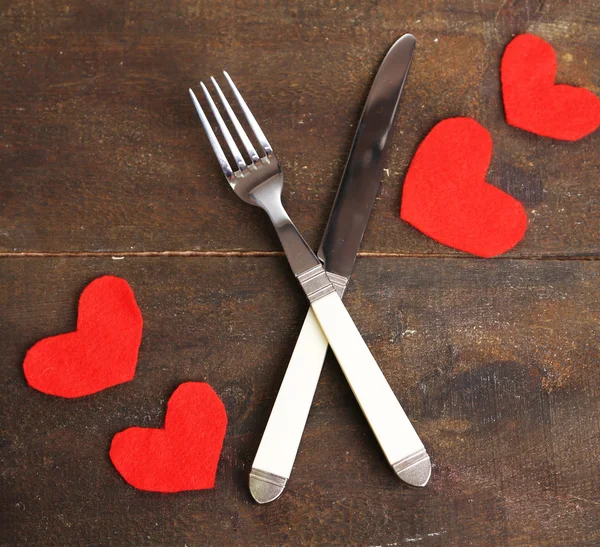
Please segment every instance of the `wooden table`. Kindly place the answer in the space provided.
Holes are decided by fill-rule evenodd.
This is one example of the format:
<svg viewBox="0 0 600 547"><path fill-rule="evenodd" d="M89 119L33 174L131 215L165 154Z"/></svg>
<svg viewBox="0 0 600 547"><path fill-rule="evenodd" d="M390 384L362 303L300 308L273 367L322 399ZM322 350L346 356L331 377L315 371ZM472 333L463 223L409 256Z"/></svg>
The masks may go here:
<svg viewBox="0 0 600 547"><path fill-rule="evenodd" d="M549 41L557 49L559 81L584 86L600 94L600 1L582 1L329 2L109 0L21 1L0 2L0 352L2 356L0 414L0 543L28 545L283 545L598 545L600 541L600 133L571 144L552 141L511 128L504 123L498 76L501 52L514 34L529 31ZM394 40L408 30L418 37L417 51L402 102L384 180L347 295L347 305L435 461L431 484L422 490L405 487L391 473L333 357L327 359L292 477L281 500L266 506L255 505L247 490L247 475L307 307L264 214L236 199L225 183L187 96L187 88L225 68L234 76L282 160L287 179L283 199L310 245L318 247L364 100L380 59ZM452 116L472 116L489 129L495 144L488 180L524 202L529 216L528 233L516 248L496 260L477 259L437 244L398 219L403 179L417 145L437 121ZM74 329L78 297L85 284L104 273L122 276L132 285L146 323L135 380L77 401L56 398L28 389L21 370L24 353L38 339ZM225 403L230 421L214 490L165 495L140 492L127 485L111 465L107 451L113 434L131 425L161 427L169 395L183 381L209 381Z"/></svg>

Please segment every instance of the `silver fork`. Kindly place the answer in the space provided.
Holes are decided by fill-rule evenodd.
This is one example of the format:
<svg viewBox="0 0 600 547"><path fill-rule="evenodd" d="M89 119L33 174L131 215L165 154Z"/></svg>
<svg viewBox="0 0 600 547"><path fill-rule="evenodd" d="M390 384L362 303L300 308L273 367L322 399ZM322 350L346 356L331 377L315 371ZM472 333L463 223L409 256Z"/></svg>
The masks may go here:
<svg viewBox="0 0 600 547"><path fill-rule="evenodd" d="M377 364L341 300L335 286L336 279L329 278L322 264L303 238L287 214L281 202L283 175L279 162L259 125L229 75L224 73L233 93L263 151L263 155L259 156L215 79L210 79L251 161L246 162L205 85L200 84L237 167L234 172L194 92L190 89L190 95L225 176L235 193L246 202L262 208L272 221L294 274L301 284L324 334L328 341L388 461L398 476L407 483L415 485L426 485L431 472L430 460L421 441ZM287 479L270 473L252 478L264 489L264 498L281 492Z"/></svg>

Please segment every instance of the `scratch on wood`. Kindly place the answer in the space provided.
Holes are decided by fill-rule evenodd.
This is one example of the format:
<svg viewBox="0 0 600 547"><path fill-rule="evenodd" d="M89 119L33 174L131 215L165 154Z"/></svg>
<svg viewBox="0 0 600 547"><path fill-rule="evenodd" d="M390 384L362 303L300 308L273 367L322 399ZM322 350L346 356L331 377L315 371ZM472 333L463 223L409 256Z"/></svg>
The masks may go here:
<svg viewBox="0 0 600 547"><path fill-rule="evenodd" d="M498 18L501 12L508 3L511 0L504 0L496 13L494 18L494 22L497 23Z"/></svg>
<svg viewBox="0 0 600 547"><path fill-rule="evenodd" d="M441 530L443 531L429 533L422 535L418 534L417 536L409 538L403 538L402 542L407 543L419 542L426 538L431 537L435 537L440 536L448 532L445 530ZM371 546L372 547L388 547L396 547L402 544L399 542L395 542L393 543L387 543L383 545Z"/></svg>
<svg viewBox="0 0 600 547"><path fill-rule="evenodd" d="M536 15L542 12L543 9L545 5L545 0L540 0L538 6L536 13Z"/></svg>
<svg viewBox="0 0 600 547"><path fill-rule="evenodd" d="M600 505L600 502L595 501L573 495L569 495L570 498L575 499L581 501L587 502L596 505Z"/></svg>

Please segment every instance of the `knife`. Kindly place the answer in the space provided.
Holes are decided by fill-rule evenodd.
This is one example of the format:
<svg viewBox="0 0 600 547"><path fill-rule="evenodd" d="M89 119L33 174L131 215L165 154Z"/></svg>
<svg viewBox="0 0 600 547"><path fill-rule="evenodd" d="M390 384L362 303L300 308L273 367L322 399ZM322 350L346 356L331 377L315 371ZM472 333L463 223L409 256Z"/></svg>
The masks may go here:
<svg viewBox="0 0 600 547"><path fill-rule="evenodd" d="M398 103L410 66L416 41L413 35L406 34L394 43L383 60L368 95L319 251L318 255L339 295L343 295L351 273L381 181L387 148ZM252 466L249 481L251 494L258 503L268 503L281 495L291 472L327 351L328 343L311 308L306 317ZM410 485L423 486L428 482L431 471L430 459L422 443L379 369L376 375L365 375L359 366L343 371L389 462L398 476Z"/></svg>

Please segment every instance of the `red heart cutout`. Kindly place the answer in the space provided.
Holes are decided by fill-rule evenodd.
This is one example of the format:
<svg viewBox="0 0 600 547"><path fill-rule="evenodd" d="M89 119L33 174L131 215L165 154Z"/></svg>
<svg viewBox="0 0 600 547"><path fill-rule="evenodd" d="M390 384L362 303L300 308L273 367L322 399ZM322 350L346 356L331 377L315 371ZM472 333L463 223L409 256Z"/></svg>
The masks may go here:
<svg viewBox="0 0 600 547"><path fill-rule="evenodd" d="M85 288L80 297L76 331L44 339L35 344L27 353L23 365L25 377L30 386L47 394L70 398L92 394L104 389L130 380L134 377L141 338L143 321L132 290L125 280L111 276L104 276L93 281Z"/></svg>
<svg viewBox="0 0 600 547"><path fill-rule="evenodd" d="M506 48L501 63L501 76L503 99L507 123L514 126L539 135L567 141L575 141L595 131L600 124L600 99L588 90L567 85L558 85L554 83L557 65L555 53L551 45L540 38L530 34L522 34L513 39Z"/></svg>
<svg viewBox="0 0 600 547"><path fill-rule="evenodd" d="M411 163L404 184L400 217L424 233L442 244L482 257L491 257L505 252L518 243L525 233L527 222L526 214L521 203L509 195L484 181L492 152L492 140L487 130L471 118L451 118L438 123L421 143Z"/></svg>
<svg viewBox="0 0 600 547"><path fill-rule="evenodd" d="M180 385L172 395L168 402L164 429L156 429L133 427L117 433L113 438L110 450L110 457L115 467L125 480L137 489L158 492L175 492L213 488L227 423L225 407L213 389L206 383L189 382Z"/></svg>

